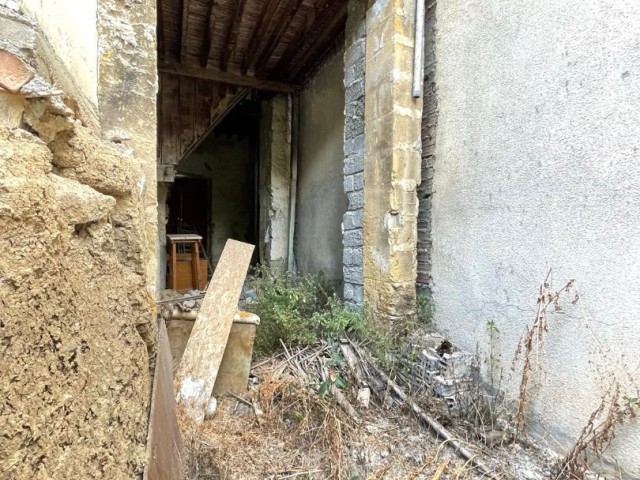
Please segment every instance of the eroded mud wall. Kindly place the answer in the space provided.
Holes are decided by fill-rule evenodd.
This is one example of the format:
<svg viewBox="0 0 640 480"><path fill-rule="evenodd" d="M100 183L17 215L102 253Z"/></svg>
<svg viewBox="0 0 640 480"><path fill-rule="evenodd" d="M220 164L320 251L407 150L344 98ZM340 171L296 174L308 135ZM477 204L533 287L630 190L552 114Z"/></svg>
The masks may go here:
<svg viewBox="0 0 640 480"><path fill-rule="evenodd" d="M149 258L147 213L149 200L145 193L147 157L123 135L111 143L98 126L87 127L86 118L96 118L95 112L83 111L78 102L79 94L48 75L49 70L61 72L65 69L39 49L46 43L34 29L33 40L21 45L27 37L1 39L0 47L19 57L25 69L35 71L37 86L32 81L15 92L0 90L0 298L0 479L141 479L146 463L146 444L151 378L156 339L154 306L147 269ZM16 33L36 28L28 21L14 14L4 20L14 22ZM120 123L126 128L128 119L124 115ZM155 130L150 130L149 141L155 137Z"/></svg>
<svg viewBox="0 0 640 480"><path fill-rule="evenodd" d="M41 138L21 129L0 129L0 343L1 394L0 409L4 427L0 448L0 478L81 478L134 478L143 471L150 381L148 351L143 336L149 338L150 302L146 296L141 253L141 216L133 190L136 173L130 167L130 162L78 126L74 132L59 133L48 146Z"/></svg>

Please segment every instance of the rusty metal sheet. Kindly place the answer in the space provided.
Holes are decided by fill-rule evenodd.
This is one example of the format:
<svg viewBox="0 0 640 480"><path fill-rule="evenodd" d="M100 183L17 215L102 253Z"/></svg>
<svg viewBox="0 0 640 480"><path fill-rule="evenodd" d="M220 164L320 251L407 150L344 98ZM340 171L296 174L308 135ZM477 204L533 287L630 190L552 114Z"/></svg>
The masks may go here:
<svg viewBox="0 0 640 480"><path fill-rule="evenodd" d="M176 374L175 384L179 403L183 405L195 422L203 422L207 405L211 397L237 307L242 288L254 249L252 245L228 239L206 293Z"/></svg>
<svg viewBox="0 0 640 480"><path fill-rule="evenodd" d="M176 414L176 407L173 388L173 371L170 345L164 321L159 321L159 337L153 387L148 443L149 461L145 477L149 480L184 480L184 475L183 455L184 449Z"/></svg>
<svg viewBox="0 0 640 480"><path fill-rule="evenodd" d="M224 395L230 393L241 395L246 394L250 372L254 341L257 327L260 321L257 315L247 312L239 312L234 319L213 391L213 395Z"/></svg>

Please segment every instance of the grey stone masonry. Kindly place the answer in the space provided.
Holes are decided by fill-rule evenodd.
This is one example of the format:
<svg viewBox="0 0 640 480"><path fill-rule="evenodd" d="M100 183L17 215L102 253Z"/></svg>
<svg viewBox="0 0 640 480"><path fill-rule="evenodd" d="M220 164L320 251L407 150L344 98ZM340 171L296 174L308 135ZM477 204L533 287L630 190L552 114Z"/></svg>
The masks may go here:
<svg viewBox="0 0 640 480"><path fill-rule="evenodd" d="M436 67L435 42L436 3L435 2L427 8L425 20L425 59L423 97L423 109L421 133L422 141L422 180L417 190L419 203L418 226L417 259L418 264L417 275L417 286L429 290L431 282L431 261L432 249L431 226L431 213L436 140L435 136L438 114L438 110L435 81L434 80Z"/></svg>
<svg viewBox="0 0 640 480"><path fill-rule="evenodd" d="M344 70L345 102L344 148L344 189L349 201L347 211L343 218L343 241L344 247L343 258L344 297L346 303L353 307L360 307L363 303L363 228L364 186L364 92L365 67L366 0L350 0L348 6L348 14L345 30Z"/></svg>

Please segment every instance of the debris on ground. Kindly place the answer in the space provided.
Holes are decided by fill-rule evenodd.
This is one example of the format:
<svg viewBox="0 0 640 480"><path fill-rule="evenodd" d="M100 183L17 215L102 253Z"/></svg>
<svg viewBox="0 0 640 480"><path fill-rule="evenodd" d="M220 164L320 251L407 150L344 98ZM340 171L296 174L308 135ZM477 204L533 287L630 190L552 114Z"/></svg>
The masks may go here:
<svg viewBox="0 0 640 480"><path fill-rule="evenodd" d="M535 480L548 478L550 461L541 459L542 454L531 447L512 442L508 432L489 429L474 432L442 410L442 403L425 394L417 395L395 375L387 377L368 354L366 347L346 339L334 344L322 343L317 346L283 347L283 351L254 363L247 394L219 397L216 414L201 425L196 425L181 411L179 416L188 457L188 479L390 479L477 479L482 478Z"/></svg>

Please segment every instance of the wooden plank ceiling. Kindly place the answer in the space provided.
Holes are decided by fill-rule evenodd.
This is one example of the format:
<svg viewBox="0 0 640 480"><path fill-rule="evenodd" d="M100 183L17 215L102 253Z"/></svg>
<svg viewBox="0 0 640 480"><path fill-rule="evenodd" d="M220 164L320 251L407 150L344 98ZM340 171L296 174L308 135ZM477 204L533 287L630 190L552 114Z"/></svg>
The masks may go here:
<svg viewBox="0 0 640 480"><path fill-rule="evenodd" d="M159 110L159 164L173 166L190 153L241 98L251 89L289 93L298 86L336 43L344 30L347 0L158 0L158 50L160 81ZM169 180L173 177L170 168L168 174L160 173L161 177Z"/></svg>

